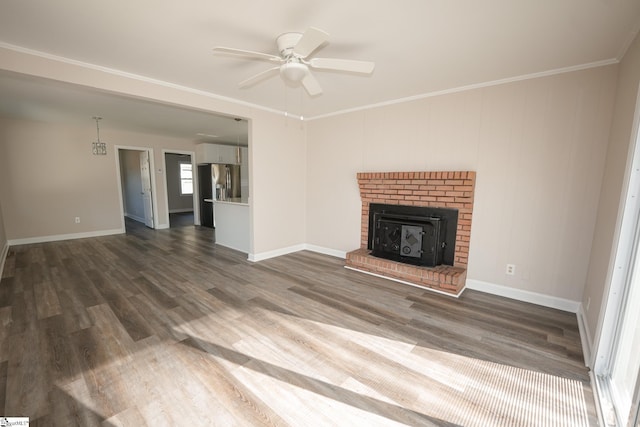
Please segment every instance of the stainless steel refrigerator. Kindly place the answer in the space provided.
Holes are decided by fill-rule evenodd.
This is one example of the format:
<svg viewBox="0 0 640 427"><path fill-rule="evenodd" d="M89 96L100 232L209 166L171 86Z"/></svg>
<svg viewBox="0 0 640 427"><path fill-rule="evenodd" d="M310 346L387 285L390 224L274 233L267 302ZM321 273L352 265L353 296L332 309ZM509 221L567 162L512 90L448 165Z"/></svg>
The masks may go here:
<svg viewBox="0 0 640 427"><path fill-rule="evenodd" d="M215 195L214 199L218 201L238 201L241 197L241 178L240 165L236 164L211 164L211 174L213 186L215 190Z"/></svg>
<svg viewBox="0 0 640 427"><path fill-rule="evenodd" d="M200 225L213 228L215 226L214 211L214 203L217 201L241 201L241 178L240 165L232 164L198 164L198 170L199 192L200 214Z"/></svg>

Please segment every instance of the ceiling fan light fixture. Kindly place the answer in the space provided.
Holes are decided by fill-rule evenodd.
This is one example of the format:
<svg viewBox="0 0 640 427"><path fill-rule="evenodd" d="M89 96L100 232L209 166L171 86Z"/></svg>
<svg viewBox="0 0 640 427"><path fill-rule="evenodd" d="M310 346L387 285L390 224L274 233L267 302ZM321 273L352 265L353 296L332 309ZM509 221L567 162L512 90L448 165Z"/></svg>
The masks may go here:
<svg viewBox="0 0 640 427"><path fill-rule="evenodd" d="M281 76L287 80L291 82L300 83L308 73L308 69L306 65L302 63L298 62L289 62L282 65L280 69Z"/></svg>

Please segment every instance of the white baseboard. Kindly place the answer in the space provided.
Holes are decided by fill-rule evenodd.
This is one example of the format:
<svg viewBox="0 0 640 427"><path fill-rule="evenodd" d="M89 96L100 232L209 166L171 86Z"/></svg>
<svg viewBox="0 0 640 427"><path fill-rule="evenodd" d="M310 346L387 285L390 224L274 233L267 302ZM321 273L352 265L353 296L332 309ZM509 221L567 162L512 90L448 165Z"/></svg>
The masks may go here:
<svg viewBox="0 0 640 427"><path fill-rule="evenodd" d="M335 257L343 259L346 259L347 252L339 250L318 246L309 244L305 244L303 249L318 253Z"/></svg>
<svg viewBox="0 0 640 427"><path fill-rule="evenodd" d="M347 252L339 250L308 244L301 244L257 254L249 254L248 261L257 262L264 260L305 250L345 259Z"/></svg>
<svg viewBox="0 0 640 427"><path fill-rule="evenodd" d="M9 248L9 244L10 243L6 242L0 253L0 280L2 277L3 271L6 259L8 254Z"/></svg>
<svg viewBox="0 0 640 427"><path fill-rule="evenodd" d="M125 233L125 229L113 229L109 230L102 230L91 232L77 233L58 235L42 236L19 239L13 239L8 241L8 246L15 246L29 244L50 242L68 240L85 238L106 236L109 235L121 234Z"/></svg>
<svg viewBox="0 0 640 427"><path fill-rule="evenodd" d="M593 345L589 328L586 320L586 316L584 310L584 306L580 303L577 315L578 324L582 347L583 351L583 355L585 360L585 366L592 368L592 354Z"/></svg>
<svg viewBox="0 0 640 427"><path fill-rule="evenodd" d="M306 244L301 244L292 246L265 252L254 254L250 253L248 256L248 260L253 262L257 262L276 257L300 251L305 249Z"/></svg>
<svg viewBox="0 0 640 427"><path fill-rule="evenodd" d="M164 229L168 229L170 228L170 224L166 223L164 224L157 224L155 228L155 229L159 230Z"/></svg>
<svg viewBox="0 0 640 427"><path fill-rule="evenodd" d="M543 306L573 313L577 313L580 306L580 302L533 292L509 287L467 278L466 284L466 288L500 296L520 301L527 302Z"/></svg>

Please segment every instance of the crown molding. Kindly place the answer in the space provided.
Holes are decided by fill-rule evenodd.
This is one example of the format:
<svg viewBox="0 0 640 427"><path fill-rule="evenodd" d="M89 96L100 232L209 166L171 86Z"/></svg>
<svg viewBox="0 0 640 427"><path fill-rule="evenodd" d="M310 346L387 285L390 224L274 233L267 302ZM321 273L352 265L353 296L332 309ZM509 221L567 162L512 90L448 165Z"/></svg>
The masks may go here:
<svg viewBox="0 0 640 427"><path fill-rule="evenodd" d="M10 44L0 41L0 48L53 61L71 65L112 75L126 78L181 91L213 99L259 110L280 115L284 115L291 118L297 118L297 116L285 112L260 105L243 101L206 91L164 81L137 74L76 60Z"/></svg>
<svg viewBox="0 0 640 427"><path fill-rule="evenodd" d="M574 66L523 75L502 79L485 82L436 91L426 93L367 105L315 116L303 119L306 121L311 121L356 112L388 106L444 95L489 87L516 82L578 71L606 66L619 63L619 59L613 58L605 60Z"/></svg>

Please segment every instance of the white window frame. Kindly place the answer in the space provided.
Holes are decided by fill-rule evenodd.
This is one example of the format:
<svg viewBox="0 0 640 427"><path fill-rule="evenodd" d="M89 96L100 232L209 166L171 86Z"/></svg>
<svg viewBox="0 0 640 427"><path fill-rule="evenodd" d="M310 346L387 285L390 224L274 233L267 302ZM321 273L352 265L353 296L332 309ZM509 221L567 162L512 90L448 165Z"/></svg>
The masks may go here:
<svg viewBox="0 0 640 427"><path fill-rule="evenodd" d="M183 196L193 196L194 185L193 172L193 167L191 162L179 162L179 169L180 177L179 175L180 183L180 194ZM183 178L182 174L183 172L183 165L188 165L190 169L191 174L191 178ZM191 192L183 192L184 188L183 188L185 181L190 181L191 183Z"/></svg>

